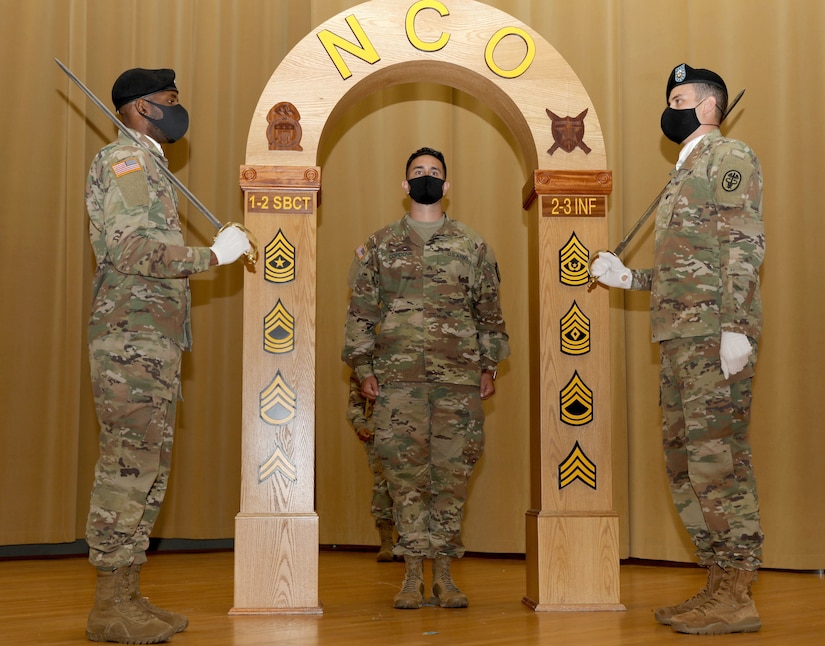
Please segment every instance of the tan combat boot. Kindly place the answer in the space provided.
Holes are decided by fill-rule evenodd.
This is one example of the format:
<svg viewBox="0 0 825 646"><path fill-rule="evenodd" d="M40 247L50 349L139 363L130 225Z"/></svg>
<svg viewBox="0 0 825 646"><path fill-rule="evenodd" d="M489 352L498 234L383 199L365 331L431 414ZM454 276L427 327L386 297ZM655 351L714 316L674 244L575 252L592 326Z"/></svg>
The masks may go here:
<svg viewBox="0 0 825 646"><path fill-rule="evenodd" d="M671 625L671 620L673 616L687 612L697 607L710 599L718 588L722 579L724 573L724 569L715 563L708 568L707 581L705 587L692 597L684 601L677 605L657 608L654 613L655 619L660 623L666 625Z"/></svg>
<svg viewBox="0 0 825 646"><path fill-rule="evenodd" d="M466 608L469 604L468 598L453 582L450 570L451 558L444 555L437 555L433 563L433 577L432 596L431 603L438 605L444 608Z"/></svg>
<svg viewBox="0 0 825 646"><path fill-rule="evenodd" d="M103 641L127 644L153 644L167 641L176 633L174 628L139 607L129 596L129 568L124 567L111 571L98 571L94 606L87 619L86 636L91 641Z"/></svg>
<svg viewBox="0 0 825 646"><path fill-rule="evenodd" d="M751 586L756 577L756 572L729 567L725 570L720 586L710 600L688 612L673 616L671 626L674 631L681 633L708 635L758 631L761 627L761 621L752 597Z"/></svg>
<svg viewBox="0 0 825 646"><path fill-rule="evenodd" d="M398 609L417 609L421 608L424 602L423 557L405 556L405 565L406 569L405 576L400 592L394 598L394 607Z"/></svg>
<svg viewBox="0 0 825 646"><path fill-rule="evenodd" d="M136 603L142 609L168 624L174 629L176 633L184 631L188 625L188 619L184 615L166 610L153 605L148 598L141 596L139 578L142 565L133 565L129 566L129 591L130 599Z"/></svg>
<svg viewBox="0 0 825 646"><path fill-rule="evenodd" d="M381 543L377 557L377 562L389 562L393 561L394 531L394 525L391 521L383 520L377 523Z"/></svg>

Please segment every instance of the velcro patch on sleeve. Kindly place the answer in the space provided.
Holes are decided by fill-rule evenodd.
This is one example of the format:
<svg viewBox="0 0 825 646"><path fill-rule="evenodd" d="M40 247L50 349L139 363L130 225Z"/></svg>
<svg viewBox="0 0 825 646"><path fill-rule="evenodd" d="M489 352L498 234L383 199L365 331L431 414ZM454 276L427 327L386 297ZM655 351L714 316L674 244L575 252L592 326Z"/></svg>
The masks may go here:
<svg viewBox="0 0 825 646"><path fill-rule="evenodd" d="M128 208L139 206L148 206L150 203L149 188L145 172L130 172L122 176L114 178L119 189L123 199L124 205Z"/></svg>

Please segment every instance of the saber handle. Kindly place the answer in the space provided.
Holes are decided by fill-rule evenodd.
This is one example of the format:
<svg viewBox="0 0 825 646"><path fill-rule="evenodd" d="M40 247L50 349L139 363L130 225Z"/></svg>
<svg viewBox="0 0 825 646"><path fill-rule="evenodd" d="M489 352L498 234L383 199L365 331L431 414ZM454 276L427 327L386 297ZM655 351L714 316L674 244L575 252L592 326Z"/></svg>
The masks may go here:
<svg viewBox="0 0 825 646"><path fill-rule="evenodd" d="M627 246L633 239L644 224L656 209L669 184L668 182L661 190L653 200L645 211L611 253L619 258ZM598 277L591 275L587 287L589 292L593 289L598 281Z"/></svg>

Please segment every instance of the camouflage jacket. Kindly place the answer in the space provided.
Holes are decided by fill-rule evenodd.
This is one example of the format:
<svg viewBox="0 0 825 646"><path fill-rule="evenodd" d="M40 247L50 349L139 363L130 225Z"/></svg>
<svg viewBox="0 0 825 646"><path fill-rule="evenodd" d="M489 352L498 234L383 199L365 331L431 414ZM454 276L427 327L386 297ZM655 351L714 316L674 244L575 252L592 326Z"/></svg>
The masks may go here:
<svg viewBox="0 0 825 646"><path fill-rule="evenodd" d="M632 289L651 290L651 324L653 340L718 335L723 331L740 332L758 341L761 328L761 301L759 285L759 269L764 256L765 240L761 211L763 182L759 163L753 151L742 142L722 137L719 130L714 130L703 137L679 169L672 170L670 182L658 206L656 215L653 269L633 270Z"/></svg>
<svg viewBox="0 0 825 646"><path fill-rule="evenodd" d="M86 204L90 219L90 237L96 260L92 310L89 325L89 340L114 332L149 332L165 335L186 350L191 348L189 275L208 270L212 253L208 247L185 247L177 209L177 194L171 183L157 168L168 163L161 153L150 152L136 145L121 133L117 141L105 146L92 161L86 188ZM156 145L149 139L134 132L153 152Z"/></svg>
<svg viewBox="0 0 825 646"><path fill-rule="evenodd" d="M459 222L446 218L443 226L425 243L409 225L405 217L373 234L355 256L351 273L352 294L346 322L342 359L355 370L360 381L373 374L379 383L424 381L478 386L482 369L492 369L509 355L509 344L499 300L499 275L494 253L477 233Z"/></svg>

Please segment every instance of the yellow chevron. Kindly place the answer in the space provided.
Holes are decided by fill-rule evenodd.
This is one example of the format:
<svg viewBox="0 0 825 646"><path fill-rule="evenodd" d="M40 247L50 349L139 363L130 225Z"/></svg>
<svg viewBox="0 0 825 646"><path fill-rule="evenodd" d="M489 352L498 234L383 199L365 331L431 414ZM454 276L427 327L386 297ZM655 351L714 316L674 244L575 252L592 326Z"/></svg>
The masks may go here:
<svg viewBox="0 0 825 646"><path fill-rule="evenodd" d="M264 350L270 353L277 354L288 353L294 349L294 332L295 318L286 310L280 298L271 312L264 318Z"/></svg>
<svg viewBox="0 0 825 646"><path fill-rule="evenodd" d="M295 247L288 241L281 229L266 247L265 252L265 280L274 283L285 283L290 282L295 279Z"/></svg>
<svg viewBox="0 0 825 646"><path fill-rule="evenodd" d="M596 466L586 455L581 448L578 441L567 457L559 466L559 489L564 488L576 480L580 480L585 484L593 489L596 489L596 476L597 470Z"/></svg>
<svg viewBox="0 0 825 646"><path fill-rule="evenodd" d="M574 426L581 426L590 423L593 419L593 393L581 379L577 371L576 371L570 381L560 393L560 419L566 424Z"/></svg>
<svg viewBox="0 0 825 646"><path fill-rule="evenodd" d="M268 387L260 395L260 414L262 419L272 425L285 425L295 417L297 402L297 394L285 381L279 370L275 377Z"/></svg>
<svg viewBox="0 0 825 646"><path fill-rule="evenodd" d="M565 285L576 286L587 284L589 281L588 262L589 258L589 251L579 240L574 231L570 238L563 248L559 251L560 273L560 282Z"/></svg>
<svg viewBox="0 0 825 646"><path fill-rule="evenodd" d="M565 354L577 356L585 354L590 351L590 320L582 311L574 300L570 309L561 320L560 324L561 352Z"/></svg>
<svg viewBox="0 0 825 646"><path fill-rule="evenodd" d="M293 482L297 481L297 468L284 453L279 445L275 451L266 462L259 467L259 482L263 482L274 474L275 472L280 471L285 478Z"/></svg>

